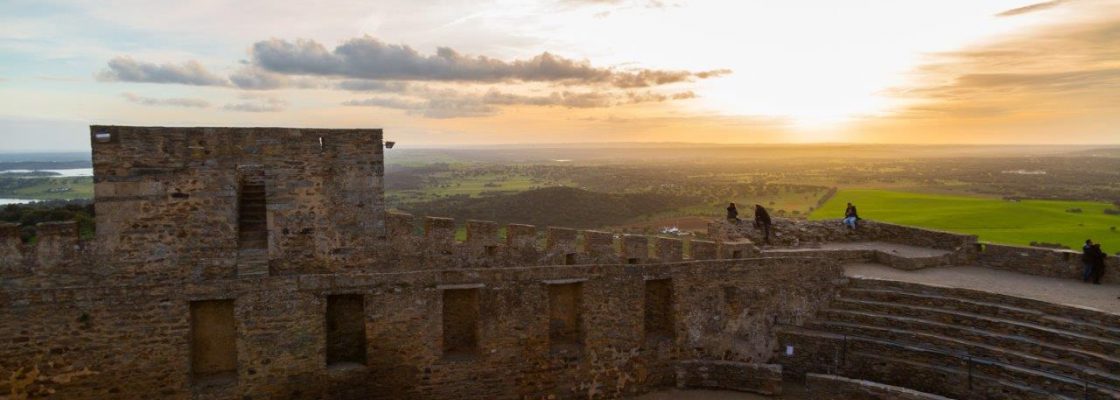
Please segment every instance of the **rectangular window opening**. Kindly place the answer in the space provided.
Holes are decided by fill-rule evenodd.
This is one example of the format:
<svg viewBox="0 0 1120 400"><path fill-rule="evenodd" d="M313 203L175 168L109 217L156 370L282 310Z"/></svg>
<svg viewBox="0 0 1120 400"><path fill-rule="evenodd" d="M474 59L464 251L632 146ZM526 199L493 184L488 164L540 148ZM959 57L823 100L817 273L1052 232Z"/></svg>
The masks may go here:
<svg viewBox="0 0 1120 400"><path fill-rule="evenodd" d="M639 264L639 258L628 258L627 260L627 264Z"/></svg>
<svg viewBox="0 0 1120 400"><path fill-rule="evenodd" d="M569 253L565 255L565 265L575 265L576 263L576 254L574 253Z"/></svg>
<svg viewBox="0 0 1120 400"><path fill-rule="evenodd" d="M577 353L582 350L584 334L582 324L582 283L573 283L548 285L549 323L549 337L550 351L557 354L572 353Z"/></svg>
<svg viewBox="0 0 1120 400"><path fill-rule="evenodd" d="M644 332L647 339L670 339L674 337L673 296L672 279L645 280L644 301Z"/></svg>
<svg viewBox="0 0 1120 400"><path fill-rule="evenodd" d="M217 383L235 381L237 376L237 363L236 332L233 300L207 300L190 302L190 345L192 381L196 383Z"/></svg>
<svg viewBox="0 0 1120 400"><path fill-rule="evenodd" d="M443 333L443 357L450 359L469 359L477 356L479 352L478 338L480 306L479 301L479 289L474 288L470 289L443 289L442 319Z"/></svg>
<svg viewBox="0 0 1120 400"><path fill-rule="evenodd" d="M497 252L497 246L492 245L488 245L484 247L484 251L485 255L489 257L493 257L496 256Z"/></svg>
<svg viewBox="0 0 1120 400"><path fill-rule="evenodd" d="M327 297L326 328L326 357L328 366L366 365L366 343L364 301L364 296L357 294L347 294L345 295L332 295Z"/></svg>
<svg viewBox="0 0 1120 400"><path fill-rule="evenodd" d="M241 184L238 207L239 249L267 249L268 235L267 226L266 193L262 175L253 177L245 177Z"/></svg>
<svg viewBox="0 0 1120 400"><path fill-rule="evenodd" d="M732 259L738 259L742 258L742 250L733 250L731 256Z"/></svg>

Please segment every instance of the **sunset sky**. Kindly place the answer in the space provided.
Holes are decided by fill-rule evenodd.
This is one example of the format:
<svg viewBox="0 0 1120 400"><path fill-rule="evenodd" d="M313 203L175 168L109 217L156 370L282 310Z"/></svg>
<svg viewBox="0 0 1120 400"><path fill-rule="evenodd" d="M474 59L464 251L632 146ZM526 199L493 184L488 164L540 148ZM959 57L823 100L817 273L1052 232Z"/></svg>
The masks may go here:
<svg viewBox="0 0 1120 400"><path fill-rule="evenodd" d="M302 2L281 0L193 1L114 0L73 2L7 0L0 3L0 152L87 150L89 124L189 126L264 126L385 128L387 137L404 145L427 146L523 143L639 142L811 143L816 142L897 143L1120 143L1120 0L807 1L565 0L541 1L449 1L379 0Z"/></svg>

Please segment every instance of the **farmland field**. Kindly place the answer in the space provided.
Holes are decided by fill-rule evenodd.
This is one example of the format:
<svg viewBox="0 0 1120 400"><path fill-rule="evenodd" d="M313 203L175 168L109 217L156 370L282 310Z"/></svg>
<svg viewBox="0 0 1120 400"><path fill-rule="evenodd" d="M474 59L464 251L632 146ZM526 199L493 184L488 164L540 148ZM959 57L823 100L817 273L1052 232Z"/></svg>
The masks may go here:
<svg viewBox="0 0 1120 400"><path fill-rule="evenodd" d="M1025 245L1033 241L1060 244L1077 250L1086 238L1102 243L1106 251L1120 251L1120 215L1105 214L1104 210L1116 207L1104 202L1037 200L1010 201L996 198L927 194L865 189L842 189L824 205L810 215L810 219L818 220L842 217L847 201L857 205L861 218L978 235L981 241Z"/></svg>

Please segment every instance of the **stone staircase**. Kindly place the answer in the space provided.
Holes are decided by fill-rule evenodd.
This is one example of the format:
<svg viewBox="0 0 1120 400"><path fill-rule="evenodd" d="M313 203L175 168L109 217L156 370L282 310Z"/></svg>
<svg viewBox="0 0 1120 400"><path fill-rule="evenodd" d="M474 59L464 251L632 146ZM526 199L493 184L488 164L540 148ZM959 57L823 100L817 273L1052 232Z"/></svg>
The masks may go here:
<svg viewBox="0 0 1120 400"><path fill-rule="evenodd" d="M1092 399L1120 399L1120 315L979 291L873 279L853 279L828 308L820 311L815 318L799 327L785 326L777 330L780 343L793 347L792 354L779 355L776 361L784 366L791 378L800 379L803 373L828 373L900 386L960 399L1047 398Z"/></svg>

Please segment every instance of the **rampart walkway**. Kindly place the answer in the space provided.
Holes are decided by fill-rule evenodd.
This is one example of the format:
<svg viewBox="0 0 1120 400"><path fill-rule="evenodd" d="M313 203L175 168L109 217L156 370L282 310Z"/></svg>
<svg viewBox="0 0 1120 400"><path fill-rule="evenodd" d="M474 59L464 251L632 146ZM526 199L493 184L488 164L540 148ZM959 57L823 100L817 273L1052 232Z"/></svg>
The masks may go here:
<svg viewBox="0 0 1120 400"><path fill-rule="evenodd" d="M895 280L929 285L972 289L1045 301L1065 305L1090 308L1114 314L1120 314L1120 285L1093 285L1074 280L1028 275L1008 271L972 266L953 266L929 268L912 271L905 271L878 264L861 263L845 265L845 273L849 276ZM1106 271L1106 273L1119 273L1116 271Z"/></svg>
<svg viewBox="0 0 1120 400"><path fill-rule="evenodd" d="M763 253L803 252L808 251L865 250L875 250L889 253L904 257L914 258L915 257L931 257L942 256L950 253L950 251L902 244L875 241L871 242L837 242L823 243L818 246L814 247L782 248L772 248L764 249Z"/></svg>

